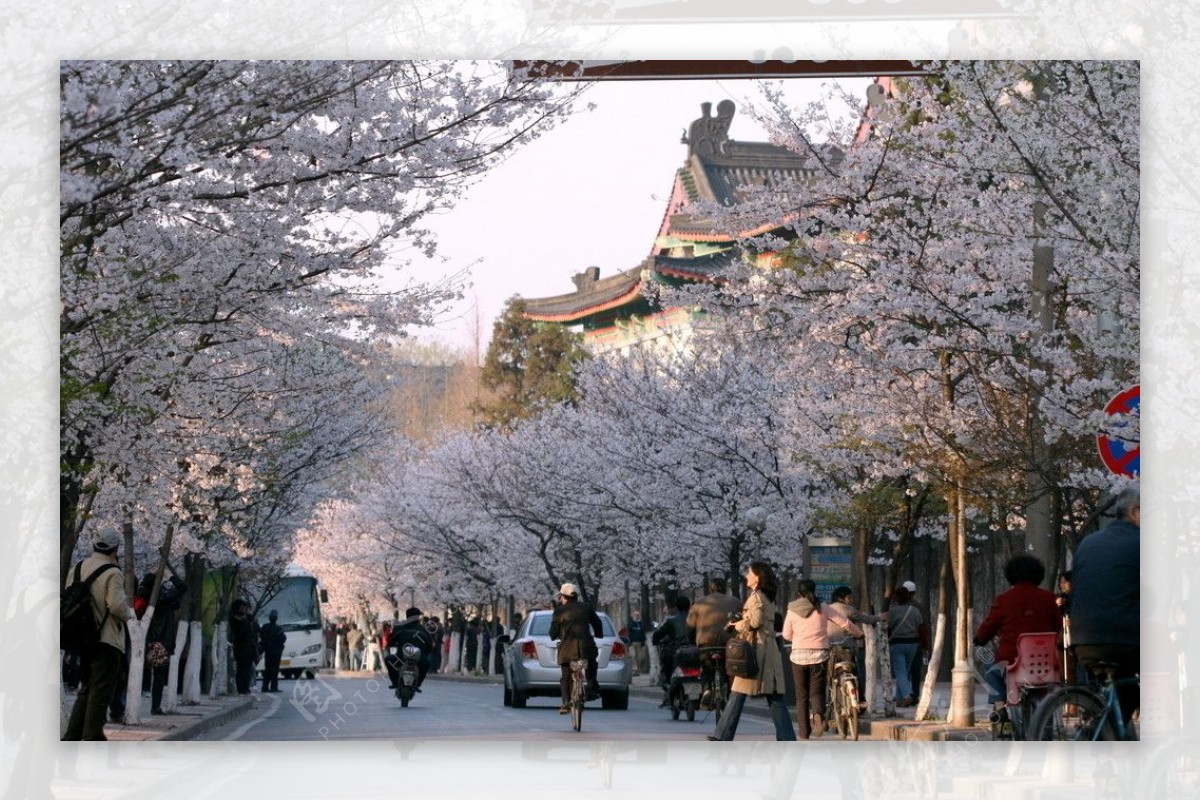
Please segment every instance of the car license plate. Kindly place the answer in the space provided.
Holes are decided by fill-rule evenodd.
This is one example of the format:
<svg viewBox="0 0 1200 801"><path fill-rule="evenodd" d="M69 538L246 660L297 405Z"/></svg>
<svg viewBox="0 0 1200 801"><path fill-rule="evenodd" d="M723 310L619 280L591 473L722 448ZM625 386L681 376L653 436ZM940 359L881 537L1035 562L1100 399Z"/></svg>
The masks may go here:
<svg viewBox="0 0 1200 801"><path fill-rule="evenodd" d="M280 660L280 666L282 667L286 667L290 665L290 660L285 658Z"/></svg>

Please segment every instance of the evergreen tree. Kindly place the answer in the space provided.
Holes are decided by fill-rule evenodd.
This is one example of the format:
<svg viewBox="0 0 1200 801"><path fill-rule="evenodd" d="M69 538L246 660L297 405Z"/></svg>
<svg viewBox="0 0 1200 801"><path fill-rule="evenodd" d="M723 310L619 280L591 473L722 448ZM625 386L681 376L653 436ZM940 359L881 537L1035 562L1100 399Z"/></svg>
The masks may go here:
<svg viewBox="0 0 1200 801"><path fill-rule="evenodd" d="M514 296L507 304L504 312L496 321L480 377L483 387L493 395L477 403L476 410L483 426L508 428L516 421L533 416L546 407L561 403L573 404L577 398L575 379L576 366L588 357L580 335L563 326L540 324L526 317L524 301Z"/></svg>

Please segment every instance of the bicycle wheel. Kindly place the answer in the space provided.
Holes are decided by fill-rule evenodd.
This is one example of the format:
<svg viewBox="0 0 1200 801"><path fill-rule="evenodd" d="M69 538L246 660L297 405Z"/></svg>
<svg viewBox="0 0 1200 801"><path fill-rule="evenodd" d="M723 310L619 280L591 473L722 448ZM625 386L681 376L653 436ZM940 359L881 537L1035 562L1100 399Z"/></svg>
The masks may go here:
<svg viewBox="0 0 1200 801"><path fill-rule="evenodd" d="M1071 741L1116 740L1116 732L1103 698L1091 690L1081 687L1063 687L1049 694L1035 709L1032 719L1025 728L1025 739L1032 741Z"/></svg>
<svg viewBox="0 0 1200 801"><path fill-rule="evenodd" d="M841 682L843 723L842 728L843 736L855 741L859 740L859 714L856 682L847 679Z"/></svg>
<svg viewBox="0 0 1200 801"><path fill-rule="evenodd" d="M571 713L573 728L576 732L581 731L582 717L586 696L585 684L586 680L582 668L575 668L573 671L572 694Z"/></svg>
<svg viewBox="0 0 1200 801"><path fill-rule="evenodd" d="M728 700L728 686L726 678L722 672L718 672L714 678L713 699L713 708L718 721L723 712Z"/></svg>
<svg viewBox="0 0 1200 801"><path fill-rule="evenodd" d="M834 729L842 739L846 738L848 730L845 720L845 700L842 688L842 681L834 679L829 693L828 704Z"/></svg>

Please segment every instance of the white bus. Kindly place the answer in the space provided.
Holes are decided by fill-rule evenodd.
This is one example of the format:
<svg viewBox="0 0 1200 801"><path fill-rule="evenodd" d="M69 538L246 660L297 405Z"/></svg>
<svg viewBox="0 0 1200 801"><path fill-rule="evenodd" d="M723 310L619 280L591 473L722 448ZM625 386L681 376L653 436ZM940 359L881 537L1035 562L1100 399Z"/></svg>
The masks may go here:
<svg viewBox="0 0 1200 801"><path fill-rule="evenodd" d="M278 613L277 622L285 632L287 637L280 663L280 676L286 679L296 679L302 674L311 679L325 664L325 640L321 604L327 600L326 591L320 587L317 578L295 566L290 567L259 607L257 621L260 627L268 623L271 610ZM260 660L256 668L261 676L264 666L264 660Z"/></svg>

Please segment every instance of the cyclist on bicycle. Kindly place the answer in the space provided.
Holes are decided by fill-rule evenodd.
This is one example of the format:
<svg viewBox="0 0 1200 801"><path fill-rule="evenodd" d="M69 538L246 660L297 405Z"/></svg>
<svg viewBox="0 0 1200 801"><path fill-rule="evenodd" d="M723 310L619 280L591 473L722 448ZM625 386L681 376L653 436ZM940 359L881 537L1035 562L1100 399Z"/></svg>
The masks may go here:
<svg viewBox="0 0 1200 801"><path fill-rule="evenodd" d="M1020 634L1046 632L1060 633L1062 622L1061 612L1054 593L1039 586L1045 577L1045 566L1038 558L1023 553L1010 559L1004 567L1004 575L1011 588L996 597L987 615L977 629L973 641L975 645L985 645L998 636L995 660L984 676L989 691L988 698L997 713L1006 706L1006 669L1017 657L1017 641Z"/></svg>
<svg viewBox="0 0 1200 801"><path fill-rule="evenodd" d="M1136 483L1121 493L1114 502L1115 520L1104 528L1084 538L1076 550L1072 567L1071 624L1072 647L1081 665L1086 667L1099 661L1116 664L1115 679L1137 676L1140 668L1139 646L1140 636L1140 491ZM1123 717L1127 723L1141 702L1137 683L1130 682L1117 687Z"/></svg>
<svg viewBox="0 0 1200 801"><path fill-rule="evenodd" d="M694 602L688 612L686 622L690 641L700 648L713 647L723 647L730 636L726 629L729 623L730 615L740 611L742 604L740 600L727 592L727 583L724 578L717 577L709 580L711 592Z"/></svg>
<svg viewBox="0 0 1200 801"><path fill-rule="evenodd" d="M603 636L603 626L601 620L592 608L579 600L579 588L571 583L565 583L560 587L559 603L553 614L549 632L551 639L560 640L557 653L561 671L560 688L562 703L560 714L570 713L571 673L570 661L583 659L587 660L588 701L599 697L597 678L598 667L597 663L598 651L596 639Z"/></svg>

